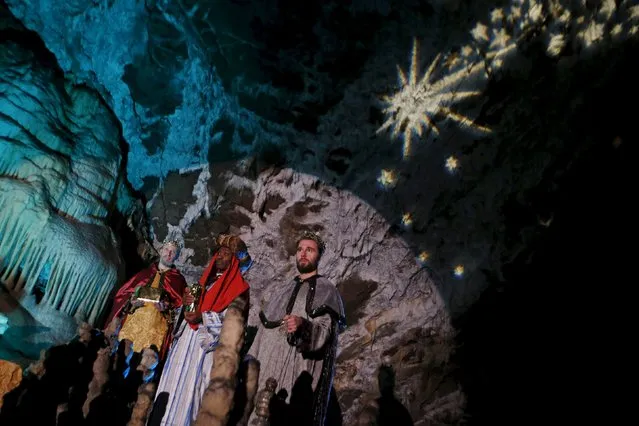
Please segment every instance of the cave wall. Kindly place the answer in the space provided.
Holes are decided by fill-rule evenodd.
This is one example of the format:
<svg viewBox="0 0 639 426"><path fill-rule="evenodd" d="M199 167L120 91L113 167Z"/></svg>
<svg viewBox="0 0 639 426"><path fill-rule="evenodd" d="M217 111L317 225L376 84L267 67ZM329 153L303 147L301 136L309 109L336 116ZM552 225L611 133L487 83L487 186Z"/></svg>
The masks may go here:
<svg viewBox="0 0 639 426"><path fill-rule="evenodd" d="M303 6L288 1L211 3L121 0L96 4L86 1L57 3L8 0L9 9L29 28L39 33L66 73L100 91L122 124L124 136L130 147L127 175L134 187L144 193L150 209L170 173L256 156L263 160L317 176L330 185L345 189L377 209L410 246L445 283L440 290L452 316L465 311L491 279L503 280L502 271L545 226L552 208L546 205L558 178L571 163L565 156L577 156L594 141L576 142L564 120L565 110L576 117L590 105L572 78L574 69L595 63L594 58L631 40L637 32L637 8L630 2L580 2L515 0L490 2L312 2ZM504 212L516 209L533 210L524 223L512 225ZM161 238L163 224L153 228ZM552 93L552 86L561 87L563 92Z"/></svg>
<svg viewBox="0 0 639 426"><path fill-rule="evenodd" d="M370 403L375 387L375 370L384 355L399 369L398 394L416 418L464 405L462 392L450 375L450 321L466 311L489 284L504 282L504 270L552 226L557 191L566 172L594 146L616 147L619 142L614 123L629 118L613 100L608 89L635 50L639 10L629 2L500 1L374 2L255 2L135 1L131 0L58 2L5 0L12 14L41 37L68 80L97 90L119 122L127 147L126 176L145 202L150 228L149 240L157 246L169 233L183 237L186 244L178 265L193 282L208 260L213 235L224 230L240 233L256 262L247 276L257 299L268 288L285 284L294 273L291 246L296 231L314 229L325 235L330 247L321 267L344 294L350 326L342 338L335 384L347 419L353 419ZM603 115L609 125L603 130L596 125ZM249 321L255 324L255 305Z"/></svg>
<svg viewBox="0 0 639 426"><path fill-rule="evenodd" d="M112 226L115 217L130 217L143 206L135 197L125 178L126 148L117 119L96 91L67 78L37 35L25 29L2 9L0 59L0 276L2 282L3 316L5 324L2 340L3 353L28 358L38 357L40 349L68 339L75 333L77 320L97 324L112 291L125 275L120 253L120 240Z"/></svg>

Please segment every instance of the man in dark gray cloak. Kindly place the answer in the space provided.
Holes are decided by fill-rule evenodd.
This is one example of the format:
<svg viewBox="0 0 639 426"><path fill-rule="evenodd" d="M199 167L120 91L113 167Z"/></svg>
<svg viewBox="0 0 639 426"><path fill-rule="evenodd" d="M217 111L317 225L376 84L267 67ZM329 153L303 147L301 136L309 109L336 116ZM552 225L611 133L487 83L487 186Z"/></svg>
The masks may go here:
<svg viewBox="0 0 639 426"><path fill-rule="evenodd" d="M258 389L263 389L268 378L274 378L277 382L276 395L270 403L270 426L290 425L307 426L324 426L332 384L338 337L345 327L345 316L341 297L335 286L326 278L318 274L317 267L325 246L320 237L312 232L304 232L297 242L296 262L299 274L289 285L271 294L260 313L260 324L249 354L260 362ZM254 424L258 417L254 411L248 425Z"/></svg>

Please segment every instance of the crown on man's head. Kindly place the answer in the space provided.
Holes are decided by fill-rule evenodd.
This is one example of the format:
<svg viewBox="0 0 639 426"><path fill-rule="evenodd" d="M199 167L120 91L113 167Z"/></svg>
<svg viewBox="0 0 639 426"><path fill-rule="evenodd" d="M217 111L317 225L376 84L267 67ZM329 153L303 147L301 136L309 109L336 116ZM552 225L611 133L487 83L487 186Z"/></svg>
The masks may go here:
<svg viewBox="0 0 639 426"><path fill-rule="evenodd" d="M170 244L174 245L178 250L179 251L183 249L183 244L180 240L176 239L170 239L168 238L163 241L162 246Z"/></svg>
<svg viewBox="0 0 639 426"><path fill-rule="evenodd" d="M226 247L230 249L232 253L236 256L240 264L240 270L244 273L252 266L253 262L245 242L237 236L224 233L221 233L214 239L218 249L222 247Z"/></svg>
<svg viewBox="0 0 639 426"><path fill-rule="evenodd" d="M226 247L230 249L234 253L247 251L247 247L245 243L242 239L237 236L225 233L221 233L216 237L215 241L218 247Z"/></svg>
<svg viewBox="0 0 639 426"><path fill-rule="evenodd" d="M326 249L326 245L318 233L310 231L305 231L298 237L297 241L298 245L300 241L305 240L310 240L315 241L318 247L319 254L322 255Z"/></svg>

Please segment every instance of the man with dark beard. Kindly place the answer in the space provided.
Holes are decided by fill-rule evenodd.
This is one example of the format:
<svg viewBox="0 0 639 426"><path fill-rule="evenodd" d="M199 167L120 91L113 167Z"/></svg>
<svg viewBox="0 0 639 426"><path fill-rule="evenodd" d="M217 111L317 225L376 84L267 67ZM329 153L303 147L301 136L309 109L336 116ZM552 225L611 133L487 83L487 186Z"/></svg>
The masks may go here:
<svg viewBox="0 0 639 426"><path fill-rule="evenodd" d="M258 389L263 389L268 378L277 380L276 397L271 401L269 421L270 426L291 425L314 425L319 426L324 424L331 390L338 336L345 326L345 319L341 296L334 285L326 278L318 274L317 266L325 249L322 239L314 233L304 232L298 240L297 245L296 262L299 275L288 285L283 288L274 290L266 303L262 302L263 309L260 313L261 323L248 354L260 362ZM252 413L249 424L257 421L257 413Z"/></svg>

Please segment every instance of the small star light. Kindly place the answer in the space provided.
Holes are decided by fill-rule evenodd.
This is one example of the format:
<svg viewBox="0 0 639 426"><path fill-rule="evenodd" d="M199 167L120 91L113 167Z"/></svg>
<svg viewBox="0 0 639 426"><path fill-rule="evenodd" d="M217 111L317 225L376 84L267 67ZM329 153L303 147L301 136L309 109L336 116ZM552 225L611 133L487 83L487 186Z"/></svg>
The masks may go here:
<svg viewBox="0 0 639 426"><path fill-rule="evenodd" d="M427 251L423 251L419 253L418 258L419 263L424 264L427 262L430 257L430 255Z"/></svg>
<svg viewBox="0 0 639 426"><path fill-rule="evenodd" d="M397 182L397 178L395 172L392 170L382 169L378 178L377 182L385 189L393 188Z"/></svg>
<svg viewBox="0 0 639 426"><path fill-rule="evenodd" d="M453 156L451 156L446 159L445 168L451 173L458 169L459 165L459 162L457 158Z"/></svg>
<svg viewBox="0 0 639 426"><path fill-rule="evenodd" d="M412 217L410 213L404 213L402 217L402 225L405 227L409 227L413 224L413 220Z"/></svg>
<svg viewBox="0 0 639 426"><path fill-rule="evenodd" d="M439 135L439 130L435 123L435 116L440 115L458 123L463 127L476 129L490 133L489 129L477 125L470 119L452 110L451 107L457 102L479 95L481 91L457 91L458 86L469 76L469 70L464 68L451 73L436 81L431 81L432 76L439 62L441 54L437 55L431 63L423 76L419 76L419 66L418 43L415 38L413 45L411 64L408 76L398 65L398 77L400 81L401 87L395 94L381 98L386 105L383 111L387 118L385 122L375 133L380 133L392 127L392 138L399 138L403 132L403 158L410 157L412 139L414 132L419 137L429 130Z"/></svg>
<svg viewBox="0 0 639 426"><path fill-rule="evenodd" d="M460 265L455 266L454 271L454 275L459 278L460 278L463 276L464 272L464 266L460 264Z"/></svg>

